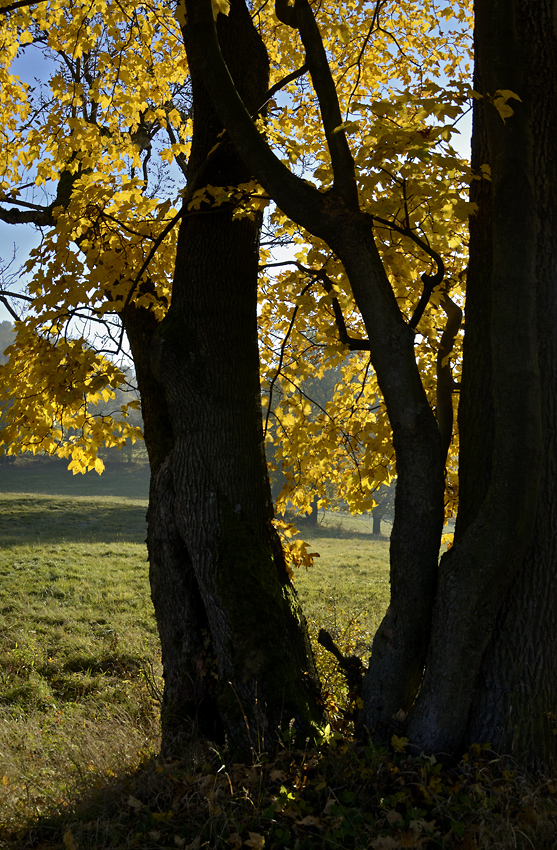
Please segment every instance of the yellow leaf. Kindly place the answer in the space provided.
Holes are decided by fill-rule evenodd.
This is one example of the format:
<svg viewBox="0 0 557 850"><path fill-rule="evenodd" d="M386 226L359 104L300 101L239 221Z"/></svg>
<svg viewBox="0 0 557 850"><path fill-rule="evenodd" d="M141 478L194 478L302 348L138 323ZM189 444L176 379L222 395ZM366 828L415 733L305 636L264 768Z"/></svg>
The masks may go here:
<svg viewBox="0 0 557 850"><path fill-rule="evenodd" d="M230 4L229 0L212 0L212 5L214 18L216 19L219 13L221 13L228 17L230 9Z"/></svg>
<svg viewBox="0 0 557 850"><path fill-rule="evenodd" d="M265 838L261 834L253 832L249 833L250 838L243 843L247 846L253 848L253 850L262 850L265 844Z"/></svg>
<svg viewBox="0 0 557 850"><path fill-rule="evenodd" d="M175 12L175 17L179 24L182 29L186 26L186 13L185 4L184 0L179 0Z"/></svg>
<svg viewBox="0 0 557 850"><path fill-rule="evenodd" d="M391 744L394 750L399 753L403 753L408 743L408 738L403 737L399 737L394 734L391 739Z"/></svg>
<svg viewBox="0 0 557 850"><path fill-rule="evenodd" d="M521 98L515 93L509 90L497 90L493 98L493 103L500 115L503 121L514 114L512 107L506 102L510 99L515 99L521 102Z"/></svg>
<svg viewBox="0 0 557 850"><path fill-rule="evenodd" d="M73 836L71 828L64 833L63 838L63 843L66 850L78 850L78 846Z"/></svg>
<svg viewBox="0 0 557 850"><path fill-rule="evenodd" d="M341 124L333 129L332 133L333 135L339 132L343 131L346 133L351 133L359 131L359 122L355 121L346 121Z"/></svg>

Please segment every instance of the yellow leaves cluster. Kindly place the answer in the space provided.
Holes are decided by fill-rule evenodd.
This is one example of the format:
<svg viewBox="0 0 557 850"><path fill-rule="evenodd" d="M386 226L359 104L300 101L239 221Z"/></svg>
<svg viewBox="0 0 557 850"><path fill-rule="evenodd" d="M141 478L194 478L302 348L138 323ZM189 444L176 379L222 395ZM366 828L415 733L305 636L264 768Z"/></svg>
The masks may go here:
<svg viewBox="0 0 557 850"><path fill-rule="evenodd" d="M444 289L458 303L462 303L467 259L467 218L475 209L468 199L469 182L476 177L453 145L461 119L469 109L474 95L469 82L473 7L467 0L442 8L428 0L416 5L388 2L377 8L378 18L373 22L360 1L343 4L321 4L317 16L335 79L344 120L340 128L348 135L356 166L360 203L375 219L374 233L398 303L407 321L412 316L423 291L422 274L435 272L435 262L410 239L377 219L411 230L443 258L446 271ZM376 490L396 474L390 426L367 352L348 352L339 340L330 298L316 279L301 299L300 294L312 278L301 270L286 267L263 278L260 299L260 330L264 411L272 474L282 475L283 486L277 505L307 512L316 493L324 506L344 503L353 510L370 510ZM333 173L314 95L306 78L289 83L286 94L272 104L266 131L285 161L303 170L323 192L332 187ZM289 240L297 261L315 271L326 270L352 338L366 337L343 270L327 248L280 217L278 210L272 218L281 238ZM436 291L419 324L415 349L424 384L434 410L436 405L436 357L446 320L440 293ZM303 52L292 30L283 26L263 7L258 18L271 54L276 80L303 64ZM447 473L447 514L452 512L457 498L456 467L459 435L455 432ZM459 381L461 335L451 356L455 381Z"/></svg>
<svg viewBox="0 0 557 850"><path fill-rule="evenodd" d="M268 206L270 199L257 181L253 180L245 183L241 183L237 186L215 186L208 184L201 189L195 191L187 205L188 211L196 211L204 207L218 207L224 205L232 205L234 209L233 218L254 218Z"/></svg>
<svg viewBox="0 0 557 850"><path fill-rule="evenodd" d="M136 406L135 398L115 412L95 415L94 407L102 401L107 402L114 398L114 388L125 382L125 375L110 361L97 354L82 340L55 339L53 335L36 333L22 323L18 323L16 341L7 351L9 358L5 365L0 365L0 385L2 389L0 429L0 453L16 455L23 451L56 455L70 459L69 468L75 473L95 470L100 474L105 466L96 454L101 445L122 447L129 438L134 442L142 437L140 430L128 422L128 411Z"/></svg>
<svg viewBox="0 0 557 850"><path fill-rule="evenodd" d="M291 581L295 580L294 569L302 567L308 569L313 565L314 559L320 555L315 552L309 552L307 543L302 540L293 540L292 538L300 533L294 525L276 517L274 518L273 524L278 533L280 538L285 559L286 568Z"/></svg>
<svg viewBox="0 0 557 850"><path fill-rule="evenodd" d="M56 0L11 12L0 31L0 197L18 197L19 186L30 181L51 191L53 181L72 179L71 199L55 209L55 222L27 264L35 318L28 320L28 340L22 331L5 380L18 391L5 406L6 440L14 452L17 445L68 453L76 470L95 465L97 441L124 437L113 422L97 427L88 412L98 396L120 380L101 357L97 362L82 340L66 350L61 342L70 317L84 305L99 319L121 310L129 297L161 319L170 301L177 229L170 230L149 263L147 287L136 280L156 241L176 216L180 191L161 193L145 188L146 162L161 169L190 153L191 122L173 99L187 84L187 68L180 30L171 4L157 0L119 4L109 0L69 4ZM378 5L375 19L364 0L350 0L344 4L321 3L317 14L341 104L343 123L355 159L361 204L373 216L415 230L444 258L451 295L460 300L466 259L469 168L451 144L473 95L466 78L471 39L471 3L465 0L440 9L434 0L412 5L389 0ZM317 281L301 295L310 278L292 267L262 280L259 319L267 440L273 444L273 463L286 474L280 503L307 512L316 494L323 506L342 500L355 511L372 508L374 492L395 475L389 423L366 352L348 353L337 335L331 298ZM324 191L334 179L319 113L307 76L291 82L269 107L264 130L279 155ZM430 258L408 239L376 221L375 235L399 305L409 319L422 292L421 273L433 271ZM366 336L342 267L325 247L273 210L271 224L302 265L327 272L352 337ZM270 52L273 83L304 64L304 51L294 31L277 22L272 4L260 4L254 17ZM10 72L17 50L40 35L49 51L68 60L47 74L40 111L30 88ZM253 181L238 187L205 187L188 199L187 216L209 205L233 204L237 216L260 214L269 200ZM426 388L435 406L435 357L445 320L439 299L434 297L419 326L415 349ZM304 563L307 555L291 541L287 556L291 564ZM505 109L512 92L497 92L495 105ZM214 0L214 12L228 14L228 0ZM152 141L158 130L169 138L158 147ZM59 386L46 376L57 371L65 377ZM29 401L32 385L37 391L36 411ZM92 378L102 376L104 389L97 389ZM444 87L438 83L442 75L451 82Z"/></svg>

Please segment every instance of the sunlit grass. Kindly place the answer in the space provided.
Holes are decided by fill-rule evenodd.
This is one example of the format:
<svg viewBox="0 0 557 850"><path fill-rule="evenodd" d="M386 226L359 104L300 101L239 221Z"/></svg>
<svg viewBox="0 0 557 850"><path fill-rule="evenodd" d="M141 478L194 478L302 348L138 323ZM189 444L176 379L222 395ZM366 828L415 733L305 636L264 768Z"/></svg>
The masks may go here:
<svg viewBox="0 0 557 850"><path fill-rule="evenodd" d="M145 539L145 502L98 498L0 494L0 809L0 820L7 824L67 802L80 784L113 771L135 767L145 754L157 751L158 705L155 695L160 673L158 637L148 590Z"/></svg>
<svg viewBox="0 0 557 850"><path fill-rule="evenodd" d="M58 495L0 494L0 849L101 850L180 848L190 850L255 847L283 850L384 850L401 847L510 850L518 847L551 850L557 846L557 783L546 777L531 777L487 750L472 752L468 759L450 768L407 753L401 738L398 753L355 744L334 730L350 731L343 714L348 705L347 687L331 655L315 642L319 628L326 628L343 653L367 659L373 634L388 603L388 539L373 537L371 518L328 513L316 529L301 532L320 556L310 570L296 572L296 585L305 608L332 725L320 747L296 749L286 743L278 755L247 765L229 764L226 753L202 742L192 763L162 764L157 761L160 678L159 644L149 594L145 539L146 500L118 494L117 482L105 482L109 495L94 497L68 492L67 480L56 473L51 482Z"/></svg>
<svg viewBox="0 0 557 850"><path fill-rule="evenodd" d="M160 682L160 656L157 632L149 594L146 548L146 500L112 495L92 497L73 493L73 478L58 465L19 470L20 486L49 483L58 495L0 492L0 779L0 819L8 825L60 805L68 804L79 788L136 765L157 749ZM373 630L387 601L386 540L371 540L370 523L346 537L350 517L328 516L314 533L304 529L313 550L322 554L311 570L297 572L297 583L313 638L325 626L345 653L367 654ZM344 683L331 656L316 644L317 658L331 706L341 713ZM118 482L105 480L105 487L112 493ZM18 470L10 469L12 483ZM8 484L1 468L3 486Z"/></svg>

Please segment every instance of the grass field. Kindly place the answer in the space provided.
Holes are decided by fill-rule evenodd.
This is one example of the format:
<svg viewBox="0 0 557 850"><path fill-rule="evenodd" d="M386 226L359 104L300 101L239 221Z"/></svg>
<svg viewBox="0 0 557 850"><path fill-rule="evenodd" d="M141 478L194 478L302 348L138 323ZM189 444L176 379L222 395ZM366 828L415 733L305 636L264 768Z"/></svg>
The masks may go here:
<svg viewBox="0 0 557 850"><path fill-rule="evenodd" d="M145 541L147 496L146 472L122 465L99 476L72 476L59 464L0 467L0 678L0 820L8 825L68 802L79 787L133 767L157 750L160 673L160 652L149 592ZM372 540L371 521L331 514L311 536L311 548L322 555L311 570L297 573L297 583L313 635L324 625L345 651L365 653L387 599L386 540ZM319 646L331 708L338 709L339 698L331 695L344 684Z"/></svg>
<svg viewBox="0 0 557 850"><path fill-rule="evenodd" d="M557 783L550 778L526 776L488 751L474 750L460 765L447 770L433 760L406 756L403 743L396 753L354 746L347 738L326 731L321 747L308 751L285 748L271 761L264 758L250 765L230 765L217 749L202 749L197 764L161 764L156 760L161 679L158 641L149 594L145 541L146 470L111 467L104 476L72 477L57 465L0 467L0 848L7 850L98 850L143 850L221 848L266 850L387 850L402 847L464 850L526 848L553 850L557 847ZM388 540L371 536L371 518L328 513L316 530L304 529L304 536L320 555L312 569L297 572L296 579L313 638L325 626L344 652L365 656L388 599ZM329 653L315 647L333 727L341 727L346 690Z"/></svg>

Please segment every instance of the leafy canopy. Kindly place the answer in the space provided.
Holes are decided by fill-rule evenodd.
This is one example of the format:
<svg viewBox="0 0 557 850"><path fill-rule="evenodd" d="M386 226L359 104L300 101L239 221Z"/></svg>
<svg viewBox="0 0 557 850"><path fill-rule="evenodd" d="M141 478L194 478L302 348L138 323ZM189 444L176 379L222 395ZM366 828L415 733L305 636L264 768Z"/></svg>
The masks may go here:
<svg viewBox="0 0 557 850"><path fill-rule="evenodd" d="M178 218L196 213L203 203L236 203L238 215L252 215L269 202L255 182L241 187L206 186L201 175L188 175L192 100L179 20L172 3L53 2L13 8L0 16L0 134L0 218L13 224L29 222L41 228L42 240L24 265L29 279L19 319L9 362L0 367L3 416L0 436L5 452L44 451L68 457L74 472L103 468L96 451L100 444L119 445L140 435L127 420L125 408L112 415L95 416L96 402L111 397L126 375L117 364L125 348L119 315L132 303L162 318L170 302ZM439 405L438 387L451 361L450 382L458 381L460 341L456 330L448 347L440 344L452 307L462 303L467 257L468 184L475 176L452 144L463 116L470 108L471 3L375 2L321 3L316 13L356 166L361 206L372 216L380 251L402 312L416 324L416 353L432 406ZM316 494L324 505L339 497L357 511L373 506L373 492L395 475L389 421L369 361L364 330L342 267L327 246L298 228L273 206L268 208L261 254L260 331L264 423L273 462L287 474L280 501L307 510ZM268 139L289 167L323 191L332 184L331 160L301 44L268 3L253 8L253 19L267 46L271 63L271 96L262 119ZM17 77L18 57L32 53L41 64L40 82ZM459 436L453 435L448 465L449 511L456 497L455 460ZM423 274L434 276L441 258L445 274L425 305ZM326 375L331 385L325 397L315 384ZM228 12L222 3L213 12Z"/></svg>

